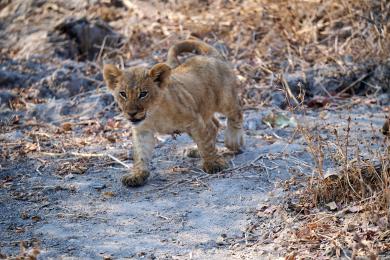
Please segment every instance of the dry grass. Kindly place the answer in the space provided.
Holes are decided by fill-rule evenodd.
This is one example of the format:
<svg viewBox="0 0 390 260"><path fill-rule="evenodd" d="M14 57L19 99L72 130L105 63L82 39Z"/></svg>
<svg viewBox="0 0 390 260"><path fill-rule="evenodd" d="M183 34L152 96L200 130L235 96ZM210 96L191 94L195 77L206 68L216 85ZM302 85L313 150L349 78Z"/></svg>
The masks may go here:
<svg viewBox="0 0 390 260"><path fill-rule="evenodd" d="M318 182L316 189L317 200L324 202L329 202L333 201L340 202L368 201L372 207L373 206L372 201L380 209L389 210L390 200L390 186L389 179L390 175L389 158L389 154L381 161L368 160L359 162L354 162L348 165L345 169L341 169L339 173L325 178Z"/></svg>
<svg viewBox="0 0 390 260"><path fill-rule="evenodd" d="M293 233L292 244L296 246L292 254L297 254L301 257L312 256L314 252L321 252L320 255L330 257L343 257L355 259L361 255L375 260L380 256L385 256L390 248L390 144L388 138L381 136L380 129L371 129L365 138L361 129L352 126L352 120L349 116L342 129L335 126L330 127L331 138L324 140L319 133L327 126L317 125L312 129L309 123L300 126L299 131L307 142L308 150L312 157L315 164L313 175L308 179L308 185L302 190L297 191L300 206L296 209L303 213L299 227ZM328 169L325 165L335 165ZM371 135L371 139L366 137Z"/></svg>
<svg viewBox="0 0 390 260"><path fill-rule="evenodd" d="M150 54L150 47L160 50L161 45L169 41L175 40L173 34L183 38L191 34L203 38L223 40L233 51L229 53L233 59L250 59L250 64L259 65L269 69L277 69L281 67L293 70L310 66L336 62L340 65L344 63L343 56L351 55L356 62L372 59L382 60L384 56L388 58L390 48L388 19L390 14L390 3L386 1L342 0L275 1L259 0L238 2L234 1L209 1L187 1L183 2L169 1L166 5L158 1L153 1L140 5L133 5L130 11L134 15L130 18L138 22L129 24L125 31L130 38L131 46L136 46L131 53L135 56ZM154 15L156 11L155 23L151 23L150 15ZM139 40L143 43L138 45ZM288 64L285 64L287 58Z"/></svg>
<svg viewBox="0 0 390 260"><path fill-rule="evenodd" d="M328 203L333 201L344 205L353 202L367 202L372 206L374 201L378 210L384 210L390 212L390 152L388 139L376 135L374 129L369 143L362 139L358 132L351 130L351 119L349 116L346 129L341 130L345 132L342 138L335 127L332 131L334 135L330 141L326 141L322 140L319 134L301 126L300 131L305 138L308 144L308 150L311 154L315 163L316 171L312 179L308 188L313 197L314 204L321 203ZM335 167L325 171L324 162L326 156L330 157ZM356 140L351 141L353 134ZM357 139L361 139L358 144ZM376 133L380 134L378 130Z"/></svg>
<svg viewBox="0 0 390 260"><path fill-rule="evenodd" d="M119 65L128 59L134 61L151 58L155 61L164 62L166 50L177 40L186 38L193 35L213 44L232 61L236 68L242 85L243 99L248 106L260 106L266 103L262 94L252 95L256 92L264 93L264 89L277 87L278 78L285 73L299 73L303 71L320 69L322 71L314 79L321 89L321 77L332 77L337 83L337 90L354 94L355 89L365 88L367 93L374 93L378 90L376 85L366 79L379 64L384 64L390 56L390 2L383 0L336 0L276 1L265 0L233 1L218 0L214 1L193 0L189 1L124 1L129 9L120 16L116 15L124 10L106 9L104 14L98 12L97 15L107 20L128 39L120 50L106 50L115 56ZM326 90L326 85L323 95L337 95Z"/></svg>

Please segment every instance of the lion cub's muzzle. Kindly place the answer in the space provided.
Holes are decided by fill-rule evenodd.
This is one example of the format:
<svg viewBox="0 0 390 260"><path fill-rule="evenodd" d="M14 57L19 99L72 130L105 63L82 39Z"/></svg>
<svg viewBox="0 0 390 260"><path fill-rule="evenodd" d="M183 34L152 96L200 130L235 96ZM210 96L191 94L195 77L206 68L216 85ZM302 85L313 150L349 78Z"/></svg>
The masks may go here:
<svg viewBox="0 0 390 260"><path fill-rule="evenodd" d="M129 120L135 125L143 121L146 117L146 112L127 112L126 115L128 119Z"/></svg>

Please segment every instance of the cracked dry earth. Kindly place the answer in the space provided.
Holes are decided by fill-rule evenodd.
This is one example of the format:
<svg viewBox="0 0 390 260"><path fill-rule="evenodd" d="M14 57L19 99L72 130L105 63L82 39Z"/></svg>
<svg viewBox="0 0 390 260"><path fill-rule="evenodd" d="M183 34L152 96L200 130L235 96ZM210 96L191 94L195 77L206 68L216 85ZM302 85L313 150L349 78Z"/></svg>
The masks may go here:
<svg viewBox="0 0 390 260"><path fill-rule="evenodd" d="M199 159L186 157L186 153L195 144L185 135L174 137L160 135L153 159L153 173L147 185L139 188L125 188L120 182L120 177L126 169L105 157L81 158L84 163L82 174L76 170L69 170L64 174L59 174L57 169L81 161L77 157L66 154L62 156L52 156L48 153L43 153L44 144L41 140L41 151L33 151L17 162L2 162L0 198L1 218L0 224L1 254L17 254L20 239L26 241L27 246L39 242L42 259L141 259L248 259L271 258L283 256L286 248L274 241L269 234L276 233L286 226L282 217L256 218L256 212L265 204L272 208L283 207L283 198L286 194L283 183L298 174L312 174L313 164L310 156L306 151L304 139L295 132L294 128L271 129L258 119L269 113L269 108L259 111L251 110L245 111L246 149L242 154L234 156L223 150L223 130L219 133L218 144L231 164L231 170L215 175L207 175L199 170ZM374 110L359 108L352 112L325 110L320 113L313 110L304 117L314 125L327 123L345 125L349 113L355 113L354 123L361 128L379 127L384 119L384 113L380 113L381 108L377 106ZM114 143L84 142L84 148L77 150L82 153L107 152L116 155L127 152L131 144L125 133L121 140ZM10 143L13 139L26 140L30 138L26 131L15 130L1 135L4 143ZM61 134L50 142L62 143L67 150L66 142L80 137L75 129L73 133ZM37 127L35 132L51 132L50 128ZM123 161L131 166L131 155L127 155ZM362 115L363 111L369 111L367 115Z"/></svg>

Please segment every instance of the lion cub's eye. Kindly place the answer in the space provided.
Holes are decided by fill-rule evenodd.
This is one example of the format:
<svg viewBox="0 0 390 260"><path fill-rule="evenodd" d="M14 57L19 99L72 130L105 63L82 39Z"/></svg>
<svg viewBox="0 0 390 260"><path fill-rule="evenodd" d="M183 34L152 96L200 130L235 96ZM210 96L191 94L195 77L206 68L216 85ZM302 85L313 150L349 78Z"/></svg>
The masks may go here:
<svg viewBox="0 0 390 260"><path fill-rule="evenodd" d="M126 98L127 97L125 92L123 91L119 92L119 93L122 98Z"/></svg>
<svg viewBox="0 0 390 260"><path fill-rule="evenodd" d="M141 99L145 98L148 94L148 92L146 91L141 91L139 95L139 99Z"/></svg>

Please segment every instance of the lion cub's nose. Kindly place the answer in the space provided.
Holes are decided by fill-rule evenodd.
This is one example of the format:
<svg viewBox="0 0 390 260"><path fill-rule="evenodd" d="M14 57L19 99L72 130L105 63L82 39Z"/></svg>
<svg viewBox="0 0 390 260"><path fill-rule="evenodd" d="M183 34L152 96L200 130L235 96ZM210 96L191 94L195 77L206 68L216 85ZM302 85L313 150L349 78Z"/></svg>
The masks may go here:
<svg viewBox="0 0 390 260"><path fill-rule="evenodd" d="M136 111L132 111L127 113L130 117L135 117L138 112Z"/></svg>

